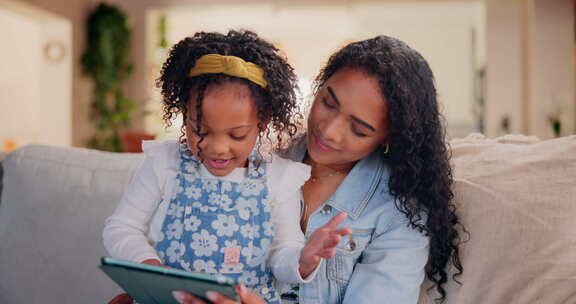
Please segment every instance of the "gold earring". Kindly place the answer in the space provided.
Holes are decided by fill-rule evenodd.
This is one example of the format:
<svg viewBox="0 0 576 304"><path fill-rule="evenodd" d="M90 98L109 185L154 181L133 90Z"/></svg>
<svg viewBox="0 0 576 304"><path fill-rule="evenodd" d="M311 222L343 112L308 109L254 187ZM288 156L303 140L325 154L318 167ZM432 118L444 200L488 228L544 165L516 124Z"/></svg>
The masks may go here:
<svg viewBox="0 0 576 304"><path fill-rule="evenodd" d="M388 143L384 145L384 149L383 154L386 155L389 153L389 145Z"/></svg>

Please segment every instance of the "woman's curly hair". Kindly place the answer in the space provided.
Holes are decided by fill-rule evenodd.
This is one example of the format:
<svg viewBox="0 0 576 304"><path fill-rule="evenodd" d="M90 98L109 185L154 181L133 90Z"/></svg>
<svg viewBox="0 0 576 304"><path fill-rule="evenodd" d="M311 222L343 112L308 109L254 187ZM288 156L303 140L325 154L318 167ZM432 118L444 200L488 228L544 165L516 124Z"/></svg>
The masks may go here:
<svg viewBox="0 0 576 304"><path fill-rule="evenodd" d="M275 133L278 147L282 146L284 140L292 138L298 130L302 116L298 111L296 95L297 83L293 69L279 53L277 48L268 42L262 39L255 32L230 30L227 34L212 32L199 32L182 40L173 46L157 80L157 85L161 90L163 102L163 119L167 127L171 126L173 120L182 113L184 123L182 127L180 140L184 142L185 134L185 125L187 121L187 106L190 100L192 89L197 95L196 106L196 135L203 139L200 133L202 121L202 103L206 90L209 86L222 84L228 82L239 82L248 86L256 103L260 134L259 141L265 136L271 143L270 135ZM254 63L264 70L264 77L268 84L265 89L249 80L223 74L206 74L193 77L188 76L191 69L199 58L207 54L216 54L239 57L248 62Z"/></svg>
<svg viewBox="0 0 576 304"><path fill-rule="evenodd" d="M457 228L461 225L455 212L455 206L452 201L454 196L451 187L453 180L449 150L445 141L445 129L438 105L433 73L423 57L400 40L384 36L379 36L374 38L349 44L331 56L315 81L316 90L323 86L330 77L343 68L354 68L377 78L384 98L388 104L389 135L387 139L390 146L389 151L385 158L391 173L389 184L390 193L394 196L396 206L409 220L411 227L430 237L430 252L426 275L429 280L433 282L440 296L437 300L443 302L447 293L443 286L448 280L447 267L451 262L457 271L452 279L464 272L459 255L459 246L461 242Z"/></svg>

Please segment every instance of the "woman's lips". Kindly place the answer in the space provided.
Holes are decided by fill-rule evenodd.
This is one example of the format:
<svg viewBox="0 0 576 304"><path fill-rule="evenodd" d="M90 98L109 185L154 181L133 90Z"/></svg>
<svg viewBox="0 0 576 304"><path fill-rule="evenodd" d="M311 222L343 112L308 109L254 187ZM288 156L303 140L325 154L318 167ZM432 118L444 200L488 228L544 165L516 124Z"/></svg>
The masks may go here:
<svg viewBox="0 0 576 304"><path fill-rule="evenodd" d="M322 141L318 136L314 135L312 136L313 140L319 150L326 152L332 152L337 150L333 148Z"/></svg>
<svg viewBox="0 0 576 304"><path fill-rule="evenodd" d="M231 161L230 159L226 160L218 159L208 159L208 162L210 166L216 169L222 169L227 167Z"/></svg>

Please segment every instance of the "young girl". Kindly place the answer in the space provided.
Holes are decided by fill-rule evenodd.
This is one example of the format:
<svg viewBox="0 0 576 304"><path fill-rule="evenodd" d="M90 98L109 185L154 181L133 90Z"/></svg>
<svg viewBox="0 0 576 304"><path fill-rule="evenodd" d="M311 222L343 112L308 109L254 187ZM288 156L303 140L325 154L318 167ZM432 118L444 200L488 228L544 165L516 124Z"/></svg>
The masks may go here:
<svg viewBox="0 0 576 304"><path fill-rule="evenodd" d="M269 138L273 127L278 146L296 134L298 115L295 94L295 76L291 67L277 53L277 49L251 32L230 31L227 35L201 32L176 44L164 65L158 82L162 89L165 122L169 124L181 112L184 123L180 141L146 142L142 146L147 157L125 193L116 211L106 222L103 235L106 248L113 257L143 263L173 267L191 271L226 275L251 288L271 303L279 302L273 283L272 274L281 281L289 283L303 283L311 280L322 258L328 258L335 254L334 248L342 236L350 233L349 229L336 230L336 226L344 219L345 213L334 217L330 223L318 230L313 239L307 243L299 227L299 189L310 176L310 167L259 150L263 138Z"/></svg>

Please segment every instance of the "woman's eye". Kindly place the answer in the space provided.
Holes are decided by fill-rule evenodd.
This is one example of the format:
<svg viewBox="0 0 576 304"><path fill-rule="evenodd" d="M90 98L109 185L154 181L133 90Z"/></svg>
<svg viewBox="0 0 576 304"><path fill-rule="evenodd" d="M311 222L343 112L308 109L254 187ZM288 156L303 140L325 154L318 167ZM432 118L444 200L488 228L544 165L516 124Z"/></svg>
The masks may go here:
<svg viewBox="0 0 576 304"><path fill-rule="evenodd" d="M360 137L366 137L367 135L359 131L354 128L352 128L353 133L357 136Z"/></svg>
<svg viewBox="0 0 576 304"><path fill-rule="evenodd" d="M233 140L240 141L244 140L247 137L245 136L240 136L230 135L230 136Z"/></svg>

